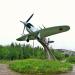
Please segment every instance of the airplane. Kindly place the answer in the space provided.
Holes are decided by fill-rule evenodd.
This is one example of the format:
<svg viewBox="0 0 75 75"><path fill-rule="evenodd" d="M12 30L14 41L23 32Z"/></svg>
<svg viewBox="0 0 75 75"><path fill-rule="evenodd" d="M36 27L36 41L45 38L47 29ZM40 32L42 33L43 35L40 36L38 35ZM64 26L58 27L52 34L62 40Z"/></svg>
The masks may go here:
<svg viewBox="0 0 75 75"><path fill-rule="evenodd" d="M67 25L57 26L47 28L45 27L42 29L41 27L40 29L36 28L30 23L29 24L29 20L33 17L34 14L31 14L31 15L27 20L26 22L20 21L20 22L24 24L24 27L22 35L23 33L23 35L15 40L20 41L25 41L29 42L31 40L35 40L35 39L39 41L41 43L45 42L43 41L45 38L46 37L60 33L67 31L70 29L70 26ZM29 33L30 34L24 34L24 33L25 27L26 29ZM53 41L48 41L51 42L55 42Z"/></svg>

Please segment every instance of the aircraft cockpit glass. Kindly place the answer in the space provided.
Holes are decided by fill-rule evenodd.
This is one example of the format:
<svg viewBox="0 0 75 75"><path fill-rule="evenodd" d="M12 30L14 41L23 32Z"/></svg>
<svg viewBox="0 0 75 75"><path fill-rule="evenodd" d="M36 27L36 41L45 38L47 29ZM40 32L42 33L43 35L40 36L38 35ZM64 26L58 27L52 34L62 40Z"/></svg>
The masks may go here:
<svg viewBox="0 0 75 75"><path fill-rule="evenodd" d="M26 26L29 28L31 28L32 25L32 27L34 26L30 23L29 22Z"/></svg>

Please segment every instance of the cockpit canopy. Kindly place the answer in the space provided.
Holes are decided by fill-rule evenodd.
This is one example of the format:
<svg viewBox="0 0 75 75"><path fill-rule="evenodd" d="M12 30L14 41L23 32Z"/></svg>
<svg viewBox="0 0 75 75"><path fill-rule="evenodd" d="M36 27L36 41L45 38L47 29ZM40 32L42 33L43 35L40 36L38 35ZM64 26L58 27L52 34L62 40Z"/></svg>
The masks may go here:
<svg viewBox="0 0 75 75"><path fill-rule="evenodd" d="M27 23L26 27L27 26L29 28L31 28L32 25L32 27L34 26L30 23Z"/></svg>

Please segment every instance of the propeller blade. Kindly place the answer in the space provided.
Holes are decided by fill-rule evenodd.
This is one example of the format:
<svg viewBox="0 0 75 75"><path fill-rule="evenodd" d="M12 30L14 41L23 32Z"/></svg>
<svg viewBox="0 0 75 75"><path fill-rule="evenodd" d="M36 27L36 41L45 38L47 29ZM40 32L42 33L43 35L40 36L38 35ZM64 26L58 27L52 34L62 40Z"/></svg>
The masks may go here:
<svg viewBox="0 0 75 75"><path fill-rule="evenodd" d="M28 21L31 19L34 14L32 14L28 19L26 22L20 21L20 22L24 24L23 35L24 33L24 31Z"/></svg>
<svg viewBox="0 0 75 75"><path fill-rule="evenodd" d="M19 21L25 25L26 23L22 21Z"/></svg>
<svg viewBox="0 0 75 75"><path fill-rule="evenodd" d="M22 21L19 21L24 24L23 34L24 34L24 30L25 30L26 23Z"/></svg>
<svg viewBox="0 0 75 75"><path fill-rule="evenodd" d="M24 24L23 34L24 34L25 26Z"/></svg>
<svg viewBox="0 0 75 75"><path fill-rule="evenodd" d="M34 14L32 14L28 19L26 22L26 23L32 18Z"/></svg>

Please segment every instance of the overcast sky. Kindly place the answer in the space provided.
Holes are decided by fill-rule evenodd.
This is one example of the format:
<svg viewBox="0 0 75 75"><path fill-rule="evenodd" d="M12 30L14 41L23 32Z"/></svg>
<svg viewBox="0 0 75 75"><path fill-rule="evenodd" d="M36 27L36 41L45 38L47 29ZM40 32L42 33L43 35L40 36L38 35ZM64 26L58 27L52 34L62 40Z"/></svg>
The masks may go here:
<svg viewBox="0 0 75 75"><path fill-rule="evenodd" d="M55 35L49 37L50 39L55 41L55 43L51 44L54 48L59 48L70 49L75 50L75 0L0 0L0 44L3 45L7 45L11 43L12 42L23 43L27 44L28 43L24 42L17 42L16 39L17 38L20 36L21 36L23 29L23 24L22 24L18 21L21 21L19 20L26 21L33 12L34 14L33 18L28 22L31 22L34 26L39 28L38 26L42 27L43 29L42 23L45 27L49 27L63 25L68 25L70 26L70 30L66 32ZM41 46L40 45L35 39L35 45L37 42L37 46ZM32 45L32 42L34 41L30 41L29 43ZM25 33L27 34L26 30Z"/></svg>

